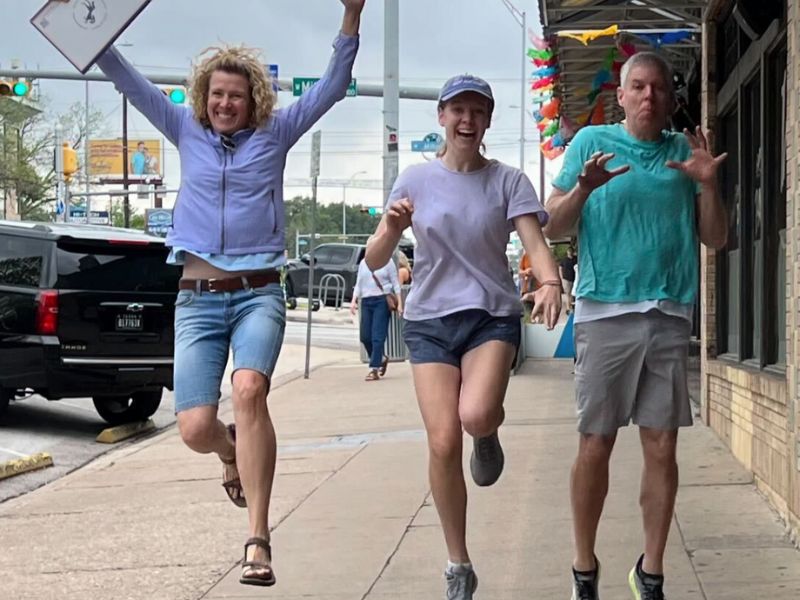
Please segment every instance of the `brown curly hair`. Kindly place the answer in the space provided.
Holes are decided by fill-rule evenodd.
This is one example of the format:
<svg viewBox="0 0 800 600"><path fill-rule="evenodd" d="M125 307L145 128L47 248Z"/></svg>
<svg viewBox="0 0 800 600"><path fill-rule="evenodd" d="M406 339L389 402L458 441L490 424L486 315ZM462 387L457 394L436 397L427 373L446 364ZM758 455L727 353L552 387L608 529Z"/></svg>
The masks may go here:
<svg viewBox="0 0 800 600"><path fill-rule="evenodd" d="M273 88L271 79L264 66L256 49L240 46L208 47L199 54L190 79L190 102L196 119L205 127L211 127L207 112L207 105L211 75L216 71L239 74L245 77L249 82L251 99L251 112L248 126L257 128L265 125L271 115L277 100L277 96ZM212 54L203 58L208 53Z"/></svg>

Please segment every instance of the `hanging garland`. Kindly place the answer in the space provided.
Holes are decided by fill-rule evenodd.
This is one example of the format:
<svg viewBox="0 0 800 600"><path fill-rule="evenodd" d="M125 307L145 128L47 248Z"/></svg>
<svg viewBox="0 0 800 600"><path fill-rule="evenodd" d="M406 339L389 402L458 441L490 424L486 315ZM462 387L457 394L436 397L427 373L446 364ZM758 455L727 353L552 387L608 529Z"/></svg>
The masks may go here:
<svg viewBox="0 0 800 600"><path fill-rule="evenodd" d="M575 117L574 122L561 113L562 105L560 85L560 68L554 38L539 38L529 29L529 38L534 47L528 50L527 54L535 68L531 73L530 80L531 95L534 106L532 114L540 135L540 147L546 159L552 159L563 153L566 145L580 128L587 125L605 124L604 91L615 90L619 84L621 67L637 50L634 44L621 41L619 34L625 33L636 36L657 49L664 44L674 44L690 38L697 31L686 29L662 29L624 30L614 24L604 29L594 30L559 31L554 37L576 39L585 46L597 38L614 36L617 42L606 54L601 68L594 77L590 88L577 91L576 96L585 96L589 109Z"/></svg>

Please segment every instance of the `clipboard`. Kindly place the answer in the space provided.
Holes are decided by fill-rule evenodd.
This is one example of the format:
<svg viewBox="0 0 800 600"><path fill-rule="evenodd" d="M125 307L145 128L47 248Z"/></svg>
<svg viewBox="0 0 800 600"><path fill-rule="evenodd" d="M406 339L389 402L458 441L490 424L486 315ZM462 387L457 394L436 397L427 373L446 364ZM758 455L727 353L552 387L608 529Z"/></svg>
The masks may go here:
<svg viewBox="0 0 800 600"><path fill-rule="evenodd" d="M121 34L136 17L141 13L151 0L49 0L30 20L33 26L71 63L82 73L86 73L100 56Z"/></svg>

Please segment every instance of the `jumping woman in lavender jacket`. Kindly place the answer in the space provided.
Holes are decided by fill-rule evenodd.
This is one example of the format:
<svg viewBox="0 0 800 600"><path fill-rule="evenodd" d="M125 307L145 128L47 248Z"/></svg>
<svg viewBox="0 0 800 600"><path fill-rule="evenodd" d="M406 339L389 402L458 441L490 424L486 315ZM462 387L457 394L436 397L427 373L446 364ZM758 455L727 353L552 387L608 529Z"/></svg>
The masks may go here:
<svg viewBox="0 0 800 600"><path fill-rule="evenodd" d="M276 461L276 437L266 402L270 381L284 337L285 309L278 270L285 262L283 174L288 151L325 112L345 96L358 46L358 31L365 0L341 0L345 10L341 31L334 42L334 53L324 76L296 102L287 108L275 108L276 96L262 62L254 50L239 47L215 48L195 66L191 83L191 110L175 105L112 48L97 63L134 106L179 149L182 182L174 212L174 226L166 240L172 251L168 260L184 267L176 304L174 381L177 422L184 443L198 453L216 453L224 463L223 482L231 501L248 509L249 531L240 581L248 585L274 585L268 514ZM217 417L221 383L231 349L233 353L232 398L235 425L226 426Z"/></svg>

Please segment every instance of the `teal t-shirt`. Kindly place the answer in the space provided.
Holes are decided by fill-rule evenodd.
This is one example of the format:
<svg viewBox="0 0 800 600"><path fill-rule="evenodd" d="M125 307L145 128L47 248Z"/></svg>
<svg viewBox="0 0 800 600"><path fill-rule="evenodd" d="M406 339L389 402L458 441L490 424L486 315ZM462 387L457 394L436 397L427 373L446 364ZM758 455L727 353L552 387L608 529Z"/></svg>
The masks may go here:
<svg viewBox="0 0 800 600"><path fill-rule="evenodd" d="M616 154L606 166L608 170L628 164L632 168L591 193L584 206L578 224L578 257L579 279L576 297L610 303L626 303L666 299L683 304L693 304L697 293L698 273L698 243L695 215L695 199L699 188L694 181L679 171L665 166L667 160L684 161L691 155L691 150L683 134L663 130L660 141L641 141L631 136L621 124L584 127L576 134L566 152L562 169L552 186L568 192L574 187L586 161L597 151Z"/></svg>

